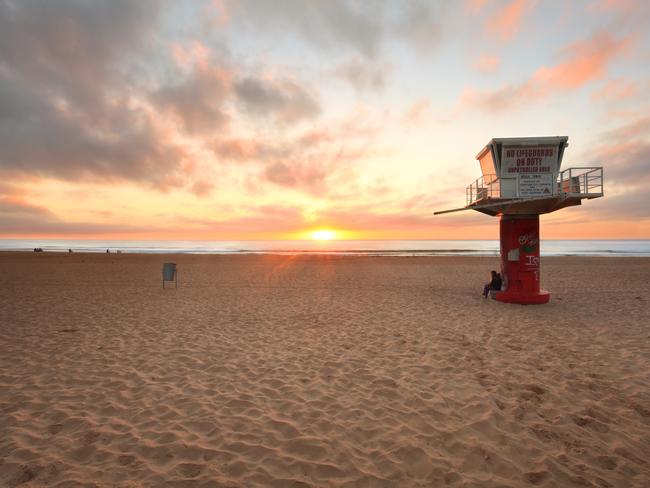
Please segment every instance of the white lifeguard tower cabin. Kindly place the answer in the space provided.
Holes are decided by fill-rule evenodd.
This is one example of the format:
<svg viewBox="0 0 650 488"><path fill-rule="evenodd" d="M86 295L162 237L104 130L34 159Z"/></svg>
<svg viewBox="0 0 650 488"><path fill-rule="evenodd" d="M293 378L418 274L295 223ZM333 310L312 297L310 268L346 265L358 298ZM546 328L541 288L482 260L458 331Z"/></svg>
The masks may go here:
<svg viewBox="0 0 650 488"><path fill-rule="evenodd" d="M493 216L500 216L500 246L503 289L494 296L498 300L505 302L527 304L547 303L551 295L539 287L539 215L552 212L569 206L580 205L583 199L590 199L603 196L603 167L577 167L561 170L561 163L569 140L565 135L552 137L494 138L476 156L483 175L466 188L466 207L435 212L436 215L465 210L474 210Z"/></svg>

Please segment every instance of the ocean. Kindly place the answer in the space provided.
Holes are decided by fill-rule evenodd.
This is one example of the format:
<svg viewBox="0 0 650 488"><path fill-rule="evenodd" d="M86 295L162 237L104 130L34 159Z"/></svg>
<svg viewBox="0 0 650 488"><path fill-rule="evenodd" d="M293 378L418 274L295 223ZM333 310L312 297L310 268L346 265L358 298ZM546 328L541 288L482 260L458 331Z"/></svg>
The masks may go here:
<svg viewBox="0 0 650 488"><path fill-rule="evenodd" d="M62 240L40 239L0 239L0 251L31 251L35 248L41 248L45 251L66 252L70 249L76 252L106 252L107 248L110 252L137 253L185 253L208 254L299 254L303 253L357 255L388 255L411 256L436 255L499 256L499 242L495 240L342 240L320 241L300 240L284 241L163 241L117 240ZM650 240L547 240L541 242L541 255L546 256L650 256Z"/></svg>

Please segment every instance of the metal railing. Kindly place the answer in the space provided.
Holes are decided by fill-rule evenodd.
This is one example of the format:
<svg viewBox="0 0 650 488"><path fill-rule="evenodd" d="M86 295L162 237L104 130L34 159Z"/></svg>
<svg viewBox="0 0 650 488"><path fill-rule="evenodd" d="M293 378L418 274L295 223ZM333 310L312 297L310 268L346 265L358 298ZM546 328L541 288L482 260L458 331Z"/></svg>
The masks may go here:
<svg viewBox="0 0 650 488"><path fill-rule="evenodd" d="M558 182L558 193L570 196L576 196L595 197L603 195L603 167L573 167L564 170L559 173Z"/></svg>
<svg viewBox="0 0 650 488"><path fill-rule="evenodd" d="M478 178L466 188L466 198L467 206L482 200L490 198L500 198L500 185L497 176L493 174L487 174Z"/></svg>
<svg viewBox="0 0 650 488"><path fill-rule="evenodd" d="M564 170L559 173L557 183L557 195L561 195L588 198L595 198L603 195L603 167L572 167ZM466 187L466 203L468 206L478 202L492 198L501 198L501 193L500 189L501 183L495 174L488 174L480 177Z"/></svg>

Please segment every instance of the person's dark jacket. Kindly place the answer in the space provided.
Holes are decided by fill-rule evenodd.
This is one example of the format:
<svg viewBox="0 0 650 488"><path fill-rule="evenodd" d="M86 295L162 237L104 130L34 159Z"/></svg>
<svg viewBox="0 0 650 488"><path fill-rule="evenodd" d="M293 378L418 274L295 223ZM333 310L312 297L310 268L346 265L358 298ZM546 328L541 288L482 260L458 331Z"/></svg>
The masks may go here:
<svg viewBox="0 0 650 488"><path fill-rule="evenodd" d="M502 279L499 274L492 279L492 280L490 284L490 289L498 291L501 290L502 284Z"/></svg>

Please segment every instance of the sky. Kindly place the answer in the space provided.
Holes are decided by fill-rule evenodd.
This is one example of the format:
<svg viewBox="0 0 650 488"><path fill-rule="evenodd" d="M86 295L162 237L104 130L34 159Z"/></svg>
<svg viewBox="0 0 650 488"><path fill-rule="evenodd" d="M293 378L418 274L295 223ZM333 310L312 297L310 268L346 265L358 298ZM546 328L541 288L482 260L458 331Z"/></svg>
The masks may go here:
<svg viewBox="0 0 650 488"><path fill-rule="evenodd" d="M144 0L0 0L0 238L155 239L188 240L303 239L327 229L340 239L498 239L498 219L470 211L433 217L433 211L465 206L465 187L482 174L475 156L493 137L569 136L563 166L604 166L605 197L541 217L543 239L650 239L650 16L650 2L643 0L467 0L463 1L241 0L186 1Z"/></svg>

